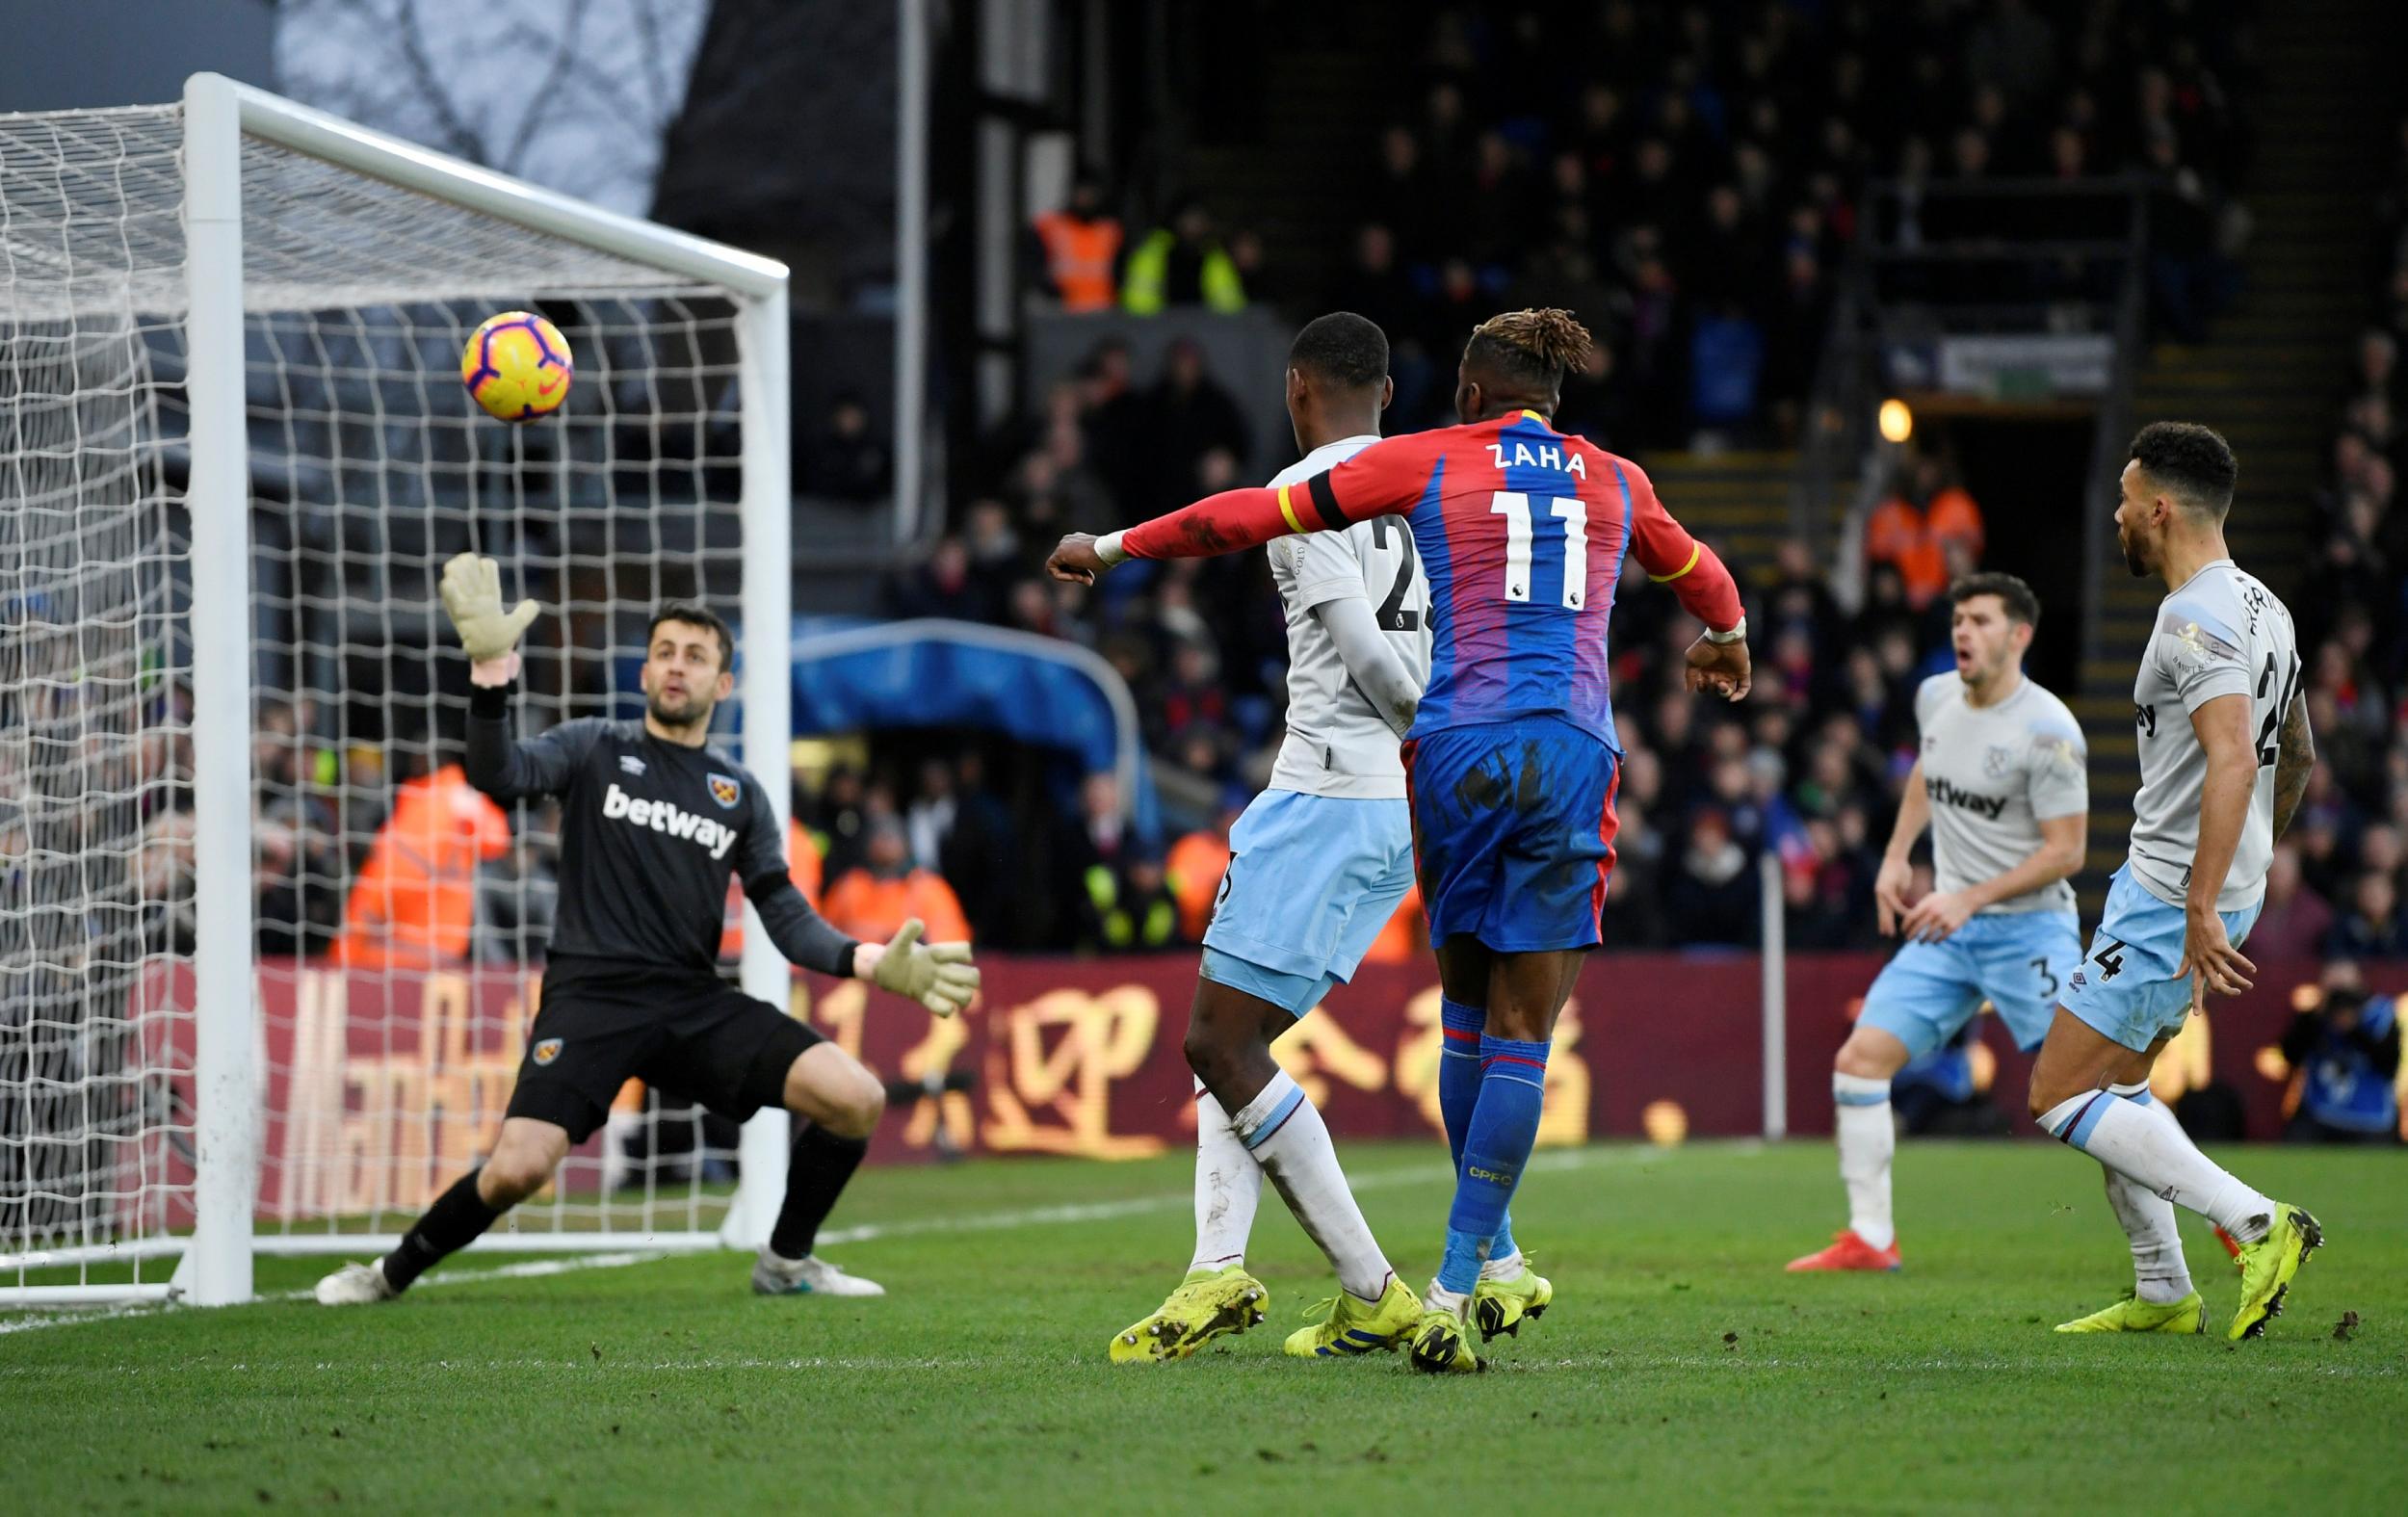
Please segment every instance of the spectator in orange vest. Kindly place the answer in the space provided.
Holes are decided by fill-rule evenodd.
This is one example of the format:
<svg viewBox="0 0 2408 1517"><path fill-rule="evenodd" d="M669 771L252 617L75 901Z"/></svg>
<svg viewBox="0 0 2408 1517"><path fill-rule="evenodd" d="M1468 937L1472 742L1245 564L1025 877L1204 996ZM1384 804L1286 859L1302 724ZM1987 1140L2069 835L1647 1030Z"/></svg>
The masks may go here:
<svg viewBox="0 0 2408 1517"><path fill-rule="evenodd" d="M1213 824L1186 834L1171 847L1166 861L1168 878L1178 904L1182 935L1189 940L1200 942L1211 919L1218 889L1232 856L1229 832L1244 807L1243 798L1234 805L1225 804Z"/></svg>
<svg viewBox="0 0 2408 1517"><path fill-rule="evenodd" d="M969 928L955 893L940 876L910 863L908 839L900 822L889 817L873 823L865 863L839 876L828 889L822 914L841 931L865 940L890 938L906 919L917 917L925 924L924 939L929 943L970 941Z"/></svg>
<svg viewBox="0 0 2408 1517"><path fill-rule="evenodd" d="M364 969L427 968L462 962L468 957L474 926L479 862L502 856L510 848L510 821L499 805L470 785L460 765L448 764L401 785L391 815L380 829L347 901L344 926L333 946L335 963Z"/></svg>
<svg viewBox="0 0 2408 1517"><path fill-rule="evenodd" d="M1963 486L1949 480L1940 459L1926 455L1916 458L1906 485L1884 500L1868 520L1865 551L1870 562L1892 563L1900 573L1911 608L1922 610L1945 590L1950 580L1949 548L1960 545L1977 565L1984 546L1984 521L1977 504Z"/></svg>
<svg viewBox="0 0 2408 1517"><path fill-rule="evenodd" d="M789 869L790 878L810 905L819 909L823 883L823 855L818 839L791 816L787 824ZM744 894L741 882L731 877L723 917L723 929L718 957L723 962L732 962L742 956L744 937Z"/></svg>
<svg viewBox="0 0 2408 1517"><path fill-rule="evenodd" d="M1083 173L1074 181L1066 207L1036 216L1032 225L1043 255L1047 283L1066 312L1084 312L1110 309L1117 303L1118 294L1114 271L1124 235L1122 224L1104 210L1102 186L1093 176Z"/></svg>

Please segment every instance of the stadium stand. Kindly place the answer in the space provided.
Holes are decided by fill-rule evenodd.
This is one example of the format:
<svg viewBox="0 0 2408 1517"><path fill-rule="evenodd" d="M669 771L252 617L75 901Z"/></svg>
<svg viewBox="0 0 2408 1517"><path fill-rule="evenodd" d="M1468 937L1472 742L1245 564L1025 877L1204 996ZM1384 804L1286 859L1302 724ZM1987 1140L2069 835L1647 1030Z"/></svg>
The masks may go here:
<svg viewBox="0 0 2408 1517"><path fill-rule="evenodd" d="M1842 5L1820 28L1777 6L1731 21L1706 7L1620 2L1561 16L1535 6L1501 19L1459 8L1391 42L1412 83L1403 118L1357 110L1346 134L1280 90L1245 158L1286 166L1281 179L1232 180L1209 144L1196 154L1195 196L1164 196L1159 215L1103 213L1158 234L1128 238L1112 285L1126 294L1129 256L1153 248L1134 310L1272 302L1289 318L1338 306L1373 315L1396 342L1397 431L1445 419L1448 354L1474 315L1515 303L1567 303L1602 337L1597 363L1568 388L1562 422L1656 468L1670 505L1715 510L1716 473L1682 448L1777 445L1794 438L1865 184L2127 171L2149 176L2158 234L2148 285L2162 350L2142 382L2142 409L2182 409L2191 342L2246 340L2261 317L2212 325L2239 288L2244 237L2267 238L2242 196L2261 153L2241 0L2166 7L2036 3L1890 13ZM1158 772L1181 789L1169 835L1107 848L1099 805L1073 801L995 738L948 732L874 742L870 766L797 782L797 806L832 884L867 867L869 839L894 827L916 873L947 889L982 943L1110 952L1192 939L1221 798L1260 783L1278 734L1282 639L1276 602L1258 556L1131 569L1094 592L1046 584L1037 566L1059 532L1106 528L1244 478L1270 442L1198 344L1175 341L1152 373L1107 336L1075 373L990 435L944 536L887 585L884 611L1007 626L1093 648L1129 681ZM1982 517L1937 455L1904 458L1857 607L1843 609L1805 544L1769 528L1739 542L1760 655L1759 696L1735 719L1674 700L1681 632L1668 602L1639 594L1617 610L1615 676L1628 756L1614 942L1627 945L1738 942L1753 932L1759 851L1780 856L1793 942L1838 948L1867 941L1872 871L1910 753L1912 687L1944 648L1946 577L1979 563ZM2369 325L2328 361L2346 369L2311 508L2317 549L2303 584L2311 694L2327 754L2268 912L2340 951L2396 951L2402 942L2400 835L2408 828L2408 609L2398 592L2408 519L2396 507L2398 348L2408 329L2408 127L2402 127L2366 277ZM256 719L262 951L345 954L390 889L374 842L443 756L437 735L362 730L341 709L342 669L294 670ZM552 844L541 818L508 849L476 844L443 883L438 956L529 957L543 923L498 920L514 879L548 879ZM294 642L355 647L354 607L416 602L388 585L320 602L291 588L311 573L369 573L352 524L297 510L266 588ZM841 395L802 439L801 478L833 496L876 498L889 466L854 398ZM1322 94L1344 105L1396 60L1372 47L1358 60L1310 48L1265 66L1320 69ZM585 540L629 525L568 511L559 539L525 544L566 600ZM147 818L131 866L170 879L190 861L172 799ZM427 628L398 628L392 676L432 687ZM1671 57L1676 90L1644 93L1610 60ZM1302 208L1296 186L1335 164L1360 193ZM580 662L543 649L564 707L577 701ZM649 527L666 561L698 529L673 520ZM1033 903L1009 883L1037 874L1066 904ZM2083 675L2110 705L2112 646ZM1546 86L1503 93L1483 81L1537 76ZM1058 275L1032 259L1032 295L1045 297ZM476 902L474 932L453 930L461 899ZM144 931L190 931L168 907ZM177 757L144 757L171 780Z"/></svg>

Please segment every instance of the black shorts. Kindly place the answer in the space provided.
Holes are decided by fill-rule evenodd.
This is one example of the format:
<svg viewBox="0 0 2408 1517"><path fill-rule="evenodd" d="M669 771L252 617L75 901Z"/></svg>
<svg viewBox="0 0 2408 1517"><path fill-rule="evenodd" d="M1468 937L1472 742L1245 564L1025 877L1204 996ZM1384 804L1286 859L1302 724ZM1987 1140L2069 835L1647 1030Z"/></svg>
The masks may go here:
<svg viewBox="0 0 2408 1517"><path fill-rule="evenodd" d="M766 1107L782 1106L786 1075L799 1054L824 1040L815 1030L782 1011L707 975L557 958L546 969L539 1007L506 1115L552 1122L580 1143L603 1125L617 1092L630 1078L741 1121Z"/></svg>

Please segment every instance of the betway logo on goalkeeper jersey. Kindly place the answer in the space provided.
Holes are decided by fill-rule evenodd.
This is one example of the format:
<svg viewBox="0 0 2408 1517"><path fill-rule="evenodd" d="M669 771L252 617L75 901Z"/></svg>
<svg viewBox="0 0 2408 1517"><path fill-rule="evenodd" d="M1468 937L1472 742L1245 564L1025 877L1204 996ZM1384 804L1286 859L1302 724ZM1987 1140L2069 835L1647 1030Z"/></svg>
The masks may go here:
<svg viewBox="0 0 2408 1517"><path fill-rule="evenodd" d="M716 820L688 811L667 800L648 800L631 798L615 782L607 790L603 805L604 818L625 820L633 825L692 840L708 849L715 859L723 857L738 838L736 829Z"/></svg>

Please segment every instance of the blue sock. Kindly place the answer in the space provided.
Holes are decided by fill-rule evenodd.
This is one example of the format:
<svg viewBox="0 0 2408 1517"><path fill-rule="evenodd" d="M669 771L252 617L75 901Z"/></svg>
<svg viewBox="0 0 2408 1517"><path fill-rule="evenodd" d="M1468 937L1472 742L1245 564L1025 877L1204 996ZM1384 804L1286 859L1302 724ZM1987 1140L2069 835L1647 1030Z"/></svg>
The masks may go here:
<svg viewBox="0 0 2408 1517"><path fill-rule="evenodd" d="M1508 1204L1534 1144L1542 1111L1544 1071L1551 1045L1549 1041L1521 1041L1483 1035L1480 1044L1483 1078L1478 1102L1468 1125L1438 1283L1443 1290L1467 1294L1477 1287L1482 1256L1490 1250L1506 1216Z"/></svg>
<svg viewBox="0 0 2408 1517"><path fill-rule="evenodd" d="M1479 1051L1486 1020L1485 1010L1442 998L1442 1056L1438 1078L1439 1099L1453 1164L1459 1175L1466 1136L1480 1093L1482 1063ZM1490 1250L1494 1257L1508 1257L1515 1251L1508 1216L1501 1220Z"/></svg>

